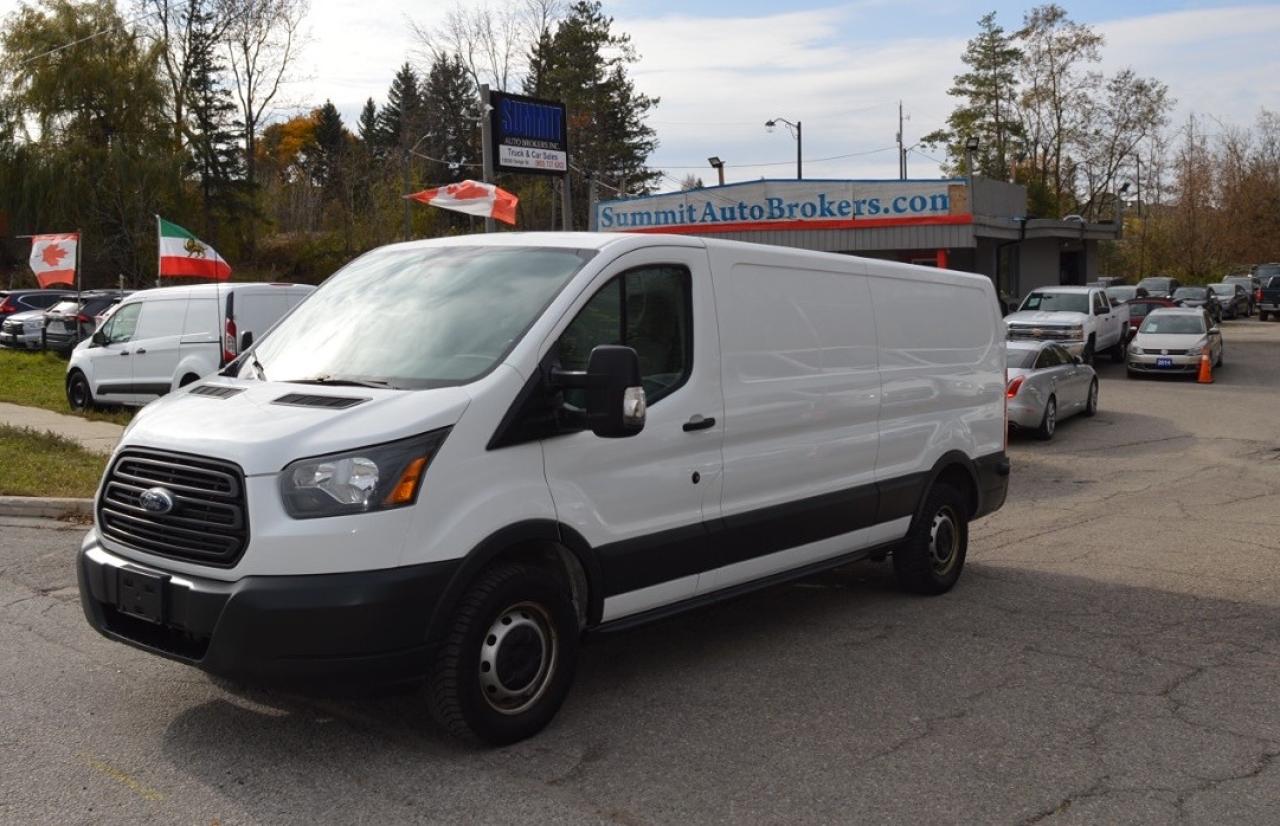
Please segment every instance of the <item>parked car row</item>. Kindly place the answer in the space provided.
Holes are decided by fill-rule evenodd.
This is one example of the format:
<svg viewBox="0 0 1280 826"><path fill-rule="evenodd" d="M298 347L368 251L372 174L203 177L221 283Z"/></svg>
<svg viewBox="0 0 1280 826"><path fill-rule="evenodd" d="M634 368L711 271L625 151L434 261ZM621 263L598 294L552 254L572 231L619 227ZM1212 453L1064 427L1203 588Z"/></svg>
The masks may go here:
<svg viewBox="0 0 1280 826"><path fill-rule="evenodd" d="M80 293L57 290L24 290L5 293L0 308L0 346L32 350L47 349L64 354L68 353L82 340L92 334L110 309L120 302L131 291L109 290L93 290Z"/></svg>

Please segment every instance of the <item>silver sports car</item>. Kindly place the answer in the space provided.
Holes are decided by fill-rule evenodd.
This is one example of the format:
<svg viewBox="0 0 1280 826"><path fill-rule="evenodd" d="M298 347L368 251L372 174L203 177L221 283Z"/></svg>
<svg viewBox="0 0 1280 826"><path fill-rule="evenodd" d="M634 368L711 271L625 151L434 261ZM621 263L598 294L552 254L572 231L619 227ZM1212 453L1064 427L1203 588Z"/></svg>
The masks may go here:
<svg viewBox="0 0 1280 826"><path fill-rule="evenodd" d="M1012 425L1035 432L1042 439L1052 439L1059 421L1077 413L1092 417L1098 410L1098 380L1094 369L1056 343L1035 341L1009 341L1007 352L1008 382L1006 390L1009 420Z"/></svg>

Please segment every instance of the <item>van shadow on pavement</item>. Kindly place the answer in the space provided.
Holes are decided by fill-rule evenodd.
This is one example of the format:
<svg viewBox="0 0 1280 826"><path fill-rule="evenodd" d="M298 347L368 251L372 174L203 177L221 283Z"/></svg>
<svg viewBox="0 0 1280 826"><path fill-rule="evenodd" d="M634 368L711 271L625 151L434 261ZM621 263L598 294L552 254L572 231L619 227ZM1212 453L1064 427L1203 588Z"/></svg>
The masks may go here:
<svg viewBox="0 0 1280 826"><path fill-rule="evenodd" d="M951 595L930 599L905 596L893 587L891 564L861 563L793 585L759 593L586 645L574 689L556 721L541 735L511 747L490 751L456 743L433 728L416 694L328 702L265 694L203 703L178 714L168 725L163 750L174 767L221 791L232 806L267 822L362 820L472 822L561 819L636 822L1029 822L1052 815L1098 822L1272 820L1280 781L1280 609L974 563Z"/></svg>

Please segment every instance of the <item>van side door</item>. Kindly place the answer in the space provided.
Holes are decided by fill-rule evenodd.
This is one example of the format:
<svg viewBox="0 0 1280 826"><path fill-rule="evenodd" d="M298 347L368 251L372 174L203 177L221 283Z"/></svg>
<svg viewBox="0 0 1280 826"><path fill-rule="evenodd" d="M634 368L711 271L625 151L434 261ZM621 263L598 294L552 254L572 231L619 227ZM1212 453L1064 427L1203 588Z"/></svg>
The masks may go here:
<svg viewBox="0 0 1280 826"><path fill-rule="evenodd" d="M806 565L875 543L865 539L877 523L878 493L875 476L880 398L875 318L867 279L858 261L827 271L790 253L763 252L744 258L713 259L725 405L724 485L719 536L723 565L700 583L700 591L718 590Z"/></svg>
<svg viewBox="0 0 1280 826"><path fill-rule="evenodd" d="M90 343L87 353L92 363L92 373L90 377L93 395L104 402L114 404L130 404L137 401L132 389L134 349L132 340L144 310L144 302L139 300L125 303L116 308L101 329L104 344Z"/></svg>
<svg viewBox="0 0 1280 826"><path fill-rule="evenodd" d="M134 348L133 365L133 393L142 400L150 400L170 392L175 380L174 374L178 366L183 325L189 299L184 298L144 301L144 310L133 339Z"/></svg>
<svg viewBox="0 0 1280 826"><path fill-rule="evenodd" d="M583 370L593 347L617 343L637 350L649 408L643 430L634 436L606 440L585 429L543 440L545 471L559 521L577 531L594 550L603 578L603 620L609 620L670 604L694 595L700 573L714 566L716 560L705 522L717 514L720 487L723 408L715 311L706 251L700 248L658 247L625 254L601 272L578 299L541 350L542 360L572 370ZM581 391L565 390L562 399L570 408L582 406Z"/></svg>

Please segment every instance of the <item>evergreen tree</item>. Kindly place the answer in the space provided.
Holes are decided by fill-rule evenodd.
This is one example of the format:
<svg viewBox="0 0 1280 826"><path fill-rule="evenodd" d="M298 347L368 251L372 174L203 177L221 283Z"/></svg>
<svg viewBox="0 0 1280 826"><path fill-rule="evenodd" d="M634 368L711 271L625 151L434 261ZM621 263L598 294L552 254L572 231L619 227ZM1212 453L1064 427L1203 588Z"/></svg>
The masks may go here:
<svg viewBox="0 0 1280 826"><path fill-rule="evenodd" d="M465 65L457 55L451 58L441 56L434 61L425 79L423 91L427 140L424 141L425 153L438 160L431 168L429 178L433 182L451 182L475 176L475 171L470 165L480 161L478 94Z"/></svg>
<svg viewBox="0 0 1280 826"><path fill-rule="evenodd" d="M371 96L366 102L360 114L357 126L357 134L360 140L371 147L377 141L377 108Z"/></svg>
<svg viewBox="0 0 1280 826"><path fill-rule="evenodd" d="M567 106L571 163L629 192L646 189L661 176L644 165L657 144L655 132L644 123L645 116L660 101L637 92L626 68L638 59L627 35L612 33L613 19L604 15L598 0L577 0L553 32L543 32L529 57L530 71L524 90L531 95L563 101ZM587 184L582 175L572 175L575 227L585 228L587 217Z"/></svg>
<svg viewBox="0 0 1280 826"><path fill-rule="evenodd" d="M194 4L186 11L190 15L187 59L190 67L186 106L189 165L199 180L204 231L211 238L217 239L218 216L232 213L241 194L239 141L242 135L235 121L236 108L229 89L221 83L227 69L220 56L217 25L214 15L205 7Z"/></svg>
<svg viewBox="0 0 1280 826"><path fill-rule="evenodd" d="M1021 52L997 22L994 11L979 19L979 34L969 41L962 59L970 70L957 76L948 94L961 100L948 118L946 127L923 138L924 143L946 146L952 171L969 175L964 166L966 141L971 137L978 137L979 149L975 161L975 173L1000 180L1009 180L1015 155L1014 142L1022 133L1018 107L1016 74Z"/></svg>
<svg viewBox="0 0 1280 826"><path fill-rule="evenodd" d="M407 61L396 74L388 91L387 102L378 114L377 125L378 143L384 147L399 147L406 150L414 144L422 134L423 110L420 83L417 74Z"/></svg>
<svg viewBox="0 0 1280 826"><path fill-rule="evenodd" d="M342 121L340 114L331 101L326 100L325 104L314 112L313 117L315 122L314 135L316 158L313 168L313 177L316 183L322 187L326 199L339 196L342 188L344 164L350 137Z"/></svg>

